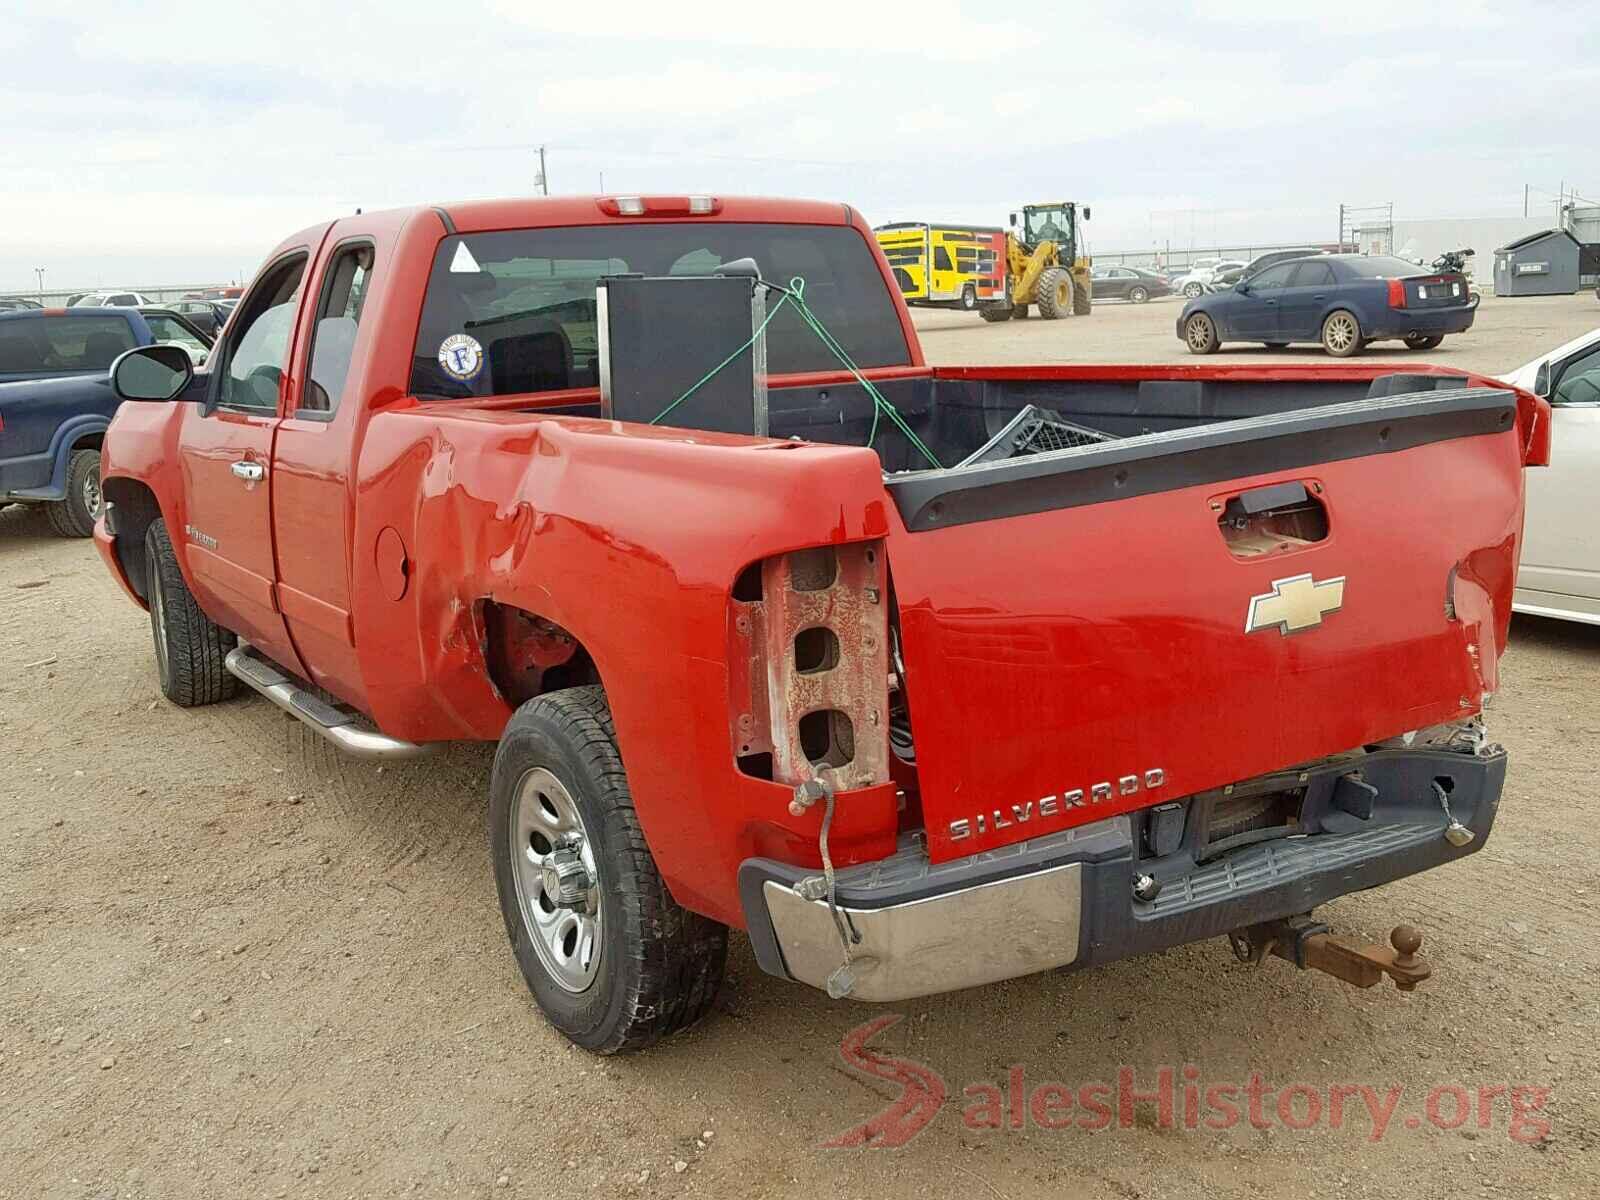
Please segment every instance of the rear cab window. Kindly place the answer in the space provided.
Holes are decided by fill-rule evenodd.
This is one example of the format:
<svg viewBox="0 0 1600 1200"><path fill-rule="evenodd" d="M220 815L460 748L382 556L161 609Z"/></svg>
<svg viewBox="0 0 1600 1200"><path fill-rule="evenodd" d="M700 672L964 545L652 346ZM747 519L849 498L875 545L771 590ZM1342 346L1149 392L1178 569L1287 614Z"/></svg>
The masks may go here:
<svg viewBox="0 0 1600 1200"><path fill-rule="evenodd" d="M806 302L862 369L910 364L910 353L894 301L869 245L854 227L741 223L673 223L495 231L445 237L436 252L422 312L410 381L411 392L422 398L482 397L599 387L596 287L599 278L619 274L704 275L738 258L755 258L764 279L786 286L796 276L804 278ZM767 361L772 374L839 370L839 362L787 305L766 327Z"/></svg>
<svg viewBox="0 0 1600 1200"><path fill-rule="evenodd" d="M137 345L133 330L128 320L119 316L49 316L0 322L0 373L98 371L107 370L120 354Z"/></svg>

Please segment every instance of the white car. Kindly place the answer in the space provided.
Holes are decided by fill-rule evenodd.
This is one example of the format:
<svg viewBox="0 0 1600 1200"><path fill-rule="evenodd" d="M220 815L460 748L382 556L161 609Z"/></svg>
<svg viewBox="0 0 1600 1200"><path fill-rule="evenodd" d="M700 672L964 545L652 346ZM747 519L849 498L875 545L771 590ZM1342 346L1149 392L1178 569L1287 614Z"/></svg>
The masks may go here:
<svg viewBox="0 0 1600 1200"><path fill-rule="evenodd" d="M1600 477L1600 329L1596 329L1502 376L1505 381L1545 397L1552 403L1553 421L1550 465L1526 472L1526 511L1523 546L1513 608L1519 612L1600 625L1600 534L1595 521L1595 483Z"/></svg>
<svg viewBox="0 0 1600 1200"><path fill-rule="evenodd" d="M85 295L75 302L73 307L139 307L157 303L143 294L135 292L100 292Z"/></svg>
<svg viewBox="0 0 1600 1200"><path fill-rule="evenodd" d="M1214 276L1223 271L1246 266L1245 262L1238 260L1211 258L1200 258L1191 263L1189 272L1175 279L1172 284L1174 291L1189 299L1193 299L1203 294Z"/></svg>

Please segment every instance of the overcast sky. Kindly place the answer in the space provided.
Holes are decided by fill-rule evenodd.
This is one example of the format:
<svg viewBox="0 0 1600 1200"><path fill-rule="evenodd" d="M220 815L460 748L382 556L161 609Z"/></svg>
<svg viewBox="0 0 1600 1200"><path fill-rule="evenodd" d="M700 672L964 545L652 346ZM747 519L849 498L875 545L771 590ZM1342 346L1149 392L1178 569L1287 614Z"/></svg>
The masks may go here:
<svg viewBox="0 0 1600 1200"><path fill-rule="evenodd" d="M248 276L271 245L301 226L360 208L532 193L539 142L548 145L549 187L563 191L636 191L784 194L849 200L874 222L934 217L998 224L1020 202L1069 197L1093 204L1092 247L1104 251L1244 239L1285 241L1336 236L1338 203L1395 202L1397 217L1521 215L1524 185L1551 216L1561 182L1600 197L1600 35L1591 4L1233 1L1180 4L955 3L950 0L757 2L489 0L176 4L168 0L9 0L0 30L0 290L31 290L40 265L48 287L213 282Z"/></svg>

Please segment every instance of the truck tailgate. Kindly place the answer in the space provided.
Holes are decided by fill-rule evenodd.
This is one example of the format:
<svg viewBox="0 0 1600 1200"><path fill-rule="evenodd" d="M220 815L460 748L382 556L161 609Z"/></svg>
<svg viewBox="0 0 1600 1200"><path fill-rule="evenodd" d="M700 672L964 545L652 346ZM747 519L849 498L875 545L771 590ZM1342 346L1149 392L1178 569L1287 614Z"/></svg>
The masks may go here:
<svg viewBox="0 0 1600 1200"><path fill-rule="evenodd" d="M888 544L930 858L943 861L1245 779L1474 713L1496 686L1495 668L1508 623L1522 517L1522 460L1514 392L1475 388L1363 401L1172 431L986 465L896 477L887 485L899 515Z"/></svg>

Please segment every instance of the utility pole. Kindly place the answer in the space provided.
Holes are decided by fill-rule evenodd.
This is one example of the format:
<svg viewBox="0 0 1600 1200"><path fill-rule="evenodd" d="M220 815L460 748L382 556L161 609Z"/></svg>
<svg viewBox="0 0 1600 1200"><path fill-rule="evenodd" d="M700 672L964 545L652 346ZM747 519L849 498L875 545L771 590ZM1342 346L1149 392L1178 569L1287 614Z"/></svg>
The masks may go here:
<svg viewBox="0 0 1600 1200"><path fill-rule="evenodd" d="M1530 186L1525 182L1524 193L1524 218L1529 217L1529 204Z"/></svg>
<svg viewBox="0 0 1600 1200"><path fill-rule="evenodd" d="M538 150L539 156L539 168L538 181L542 194L548 196L548 183L546 169L546 148L541 144Z"/></svg>
<svg viewBox="0 0 1600 1200"><path fill-rule="evenodd" d="M1339 230L1337 246L1337 252L1342 254L1344 252L1345 206L1341 203L1339 206Z"/></svg>
<svg viewBox="0 0 1600 1200"><path fill-rule="evenodd" d="M602 169L599 173L599 190L601 194L605 194L604 173Z"/></svg>
<svg viewBox="0 0 1600 1200"><path fill-rule="evenodd" d="M43 304L44 300L44 285L45 267L35 267L34 269L36 276L39 303Z"/></svg>

